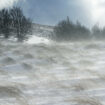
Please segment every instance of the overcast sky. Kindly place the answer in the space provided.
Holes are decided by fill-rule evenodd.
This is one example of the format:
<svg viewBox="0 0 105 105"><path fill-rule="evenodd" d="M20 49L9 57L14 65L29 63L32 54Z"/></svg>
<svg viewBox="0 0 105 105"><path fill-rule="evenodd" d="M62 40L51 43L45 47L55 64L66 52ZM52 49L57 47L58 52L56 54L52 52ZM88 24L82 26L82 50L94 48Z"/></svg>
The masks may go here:
<svg viewBox="0 0 105 105"><path fill-rule="evenodd" d="M76 22L78 20L83 24L89 27L93 25L94 24L99 24L100 26L104 26L105 24L105 0L0 0L0 9L6 7L10 7L14 5L15 4L20 5L23 9L25 13L28 17L32 18L34 22L42 24L54 25L57 24L58 21L64 19L68 16L69 16L72 21Z"/></svg>

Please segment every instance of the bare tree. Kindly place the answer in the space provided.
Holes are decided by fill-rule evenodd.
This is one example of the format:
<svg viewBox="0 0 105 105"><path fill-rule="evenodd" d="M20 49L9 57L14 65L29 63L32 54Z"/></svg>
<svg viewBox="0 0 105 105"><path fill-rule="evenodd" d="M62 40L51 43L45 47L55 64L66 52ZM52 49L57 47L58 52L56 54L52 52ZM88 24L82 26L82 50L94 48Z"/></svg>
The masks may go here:
<svg viewBox="0 0 105 105"><path fill-rule="evenodd" d="M10 34L9 35L10 31L10 15L8 10L4 9L0 11L0 25L1 33L3 33L5 38L8 38Z"/></svg>
<svg viewBox="0 0 105 105"><path fill-rule="evenodd" d="M20 7L13 7L10 11L11 22L14 32L18 35L16 36L18 39L18 41L21 41L25 39L26 37L27 39L27 33L30 31L31 27L31 20L25 17L23 13L23 12Z"/></svg>
<svg viewBox="0 0 105 105"><path fill-rule="evenodd" d="M86 39L90 38L90 30L83 26L78 22L75 24L71 21L70 20L68 16L66 20L64 20L60 21L55 27L54 30L55 36L56 34L56 39L59 40L75 40L80 39L78 40Z"/></svg>

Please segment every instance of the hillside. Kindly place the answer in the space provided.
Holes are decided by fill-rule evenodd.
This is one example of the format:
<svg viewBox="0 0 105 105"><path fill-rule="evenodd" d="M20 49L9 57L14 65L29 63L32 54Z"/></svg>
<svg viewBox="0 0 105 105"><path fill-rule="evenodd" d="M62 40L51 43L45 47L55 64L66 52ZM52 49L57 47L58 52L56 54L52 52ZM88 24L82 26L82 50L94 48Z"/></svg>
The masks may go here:
<svg viewBox="0 0 105 105"><path fill-rule="evenodd" d="M38 24L33 23L32 28L33 26L33 31L31 32L37 36L49 37L53 31L54 26L51 26Z"/></svg>

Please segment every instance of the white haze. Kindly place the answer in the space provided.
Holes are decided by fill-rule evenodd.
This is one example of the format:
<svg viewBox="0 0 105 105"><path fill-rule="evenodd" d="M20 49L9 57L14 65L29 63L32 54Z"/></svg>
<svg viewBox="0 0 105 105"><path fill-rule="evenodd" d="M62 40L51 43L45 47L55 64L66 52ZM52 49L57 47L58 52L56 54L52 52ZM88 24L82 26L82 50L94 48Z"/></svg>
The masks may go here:
<svg viewBox="0 0 105 105"><path fill-rule="evenodd" d="M52 41L42 37L38 37L38 35L41 36L48 36L46 35L48 31L52 31L51 29L47 28L40 27L40 29L44 28L44 31L38 31L38 29L36 29L35 35L26 42L22 43L13 42L8 40L0 39L0 105L105 105L105 41L95 41L97 40L91 41L83 41L64 43L60 43ZM95 21L102 15L100 14L94 13L97 17ZM87 4L89 5L88 1ZM13 1L11 4L12 5Z"/></svg>
<svg viewBox="0 0 105 105"><path fill-rule="evenodd" d="M90 15L89 16L89 18L92 23L92 25L94 24L98 24L102 27L105 26L105 18L104 20L105 14L105 0L78 0L79 3L80 1L83 6L83 9L86 9L86 14Z"/></svg>
<svg viewBox="0 0 105 105"><path fill-rule="evenodd" d="M39 43L32 44L22 43L18 43L10 41L0 40L0 105L105 105L105 41L97 42L99 41L80 42L62 43L52 42L46 43L46 39L48 42L48 39L38 37L34 37L34 41L38 42Z"/></svg>
<svg viewBox="0 0 105 105"><path fill-rule="evenodd" d="M44 43L49 44L50 41L47 39L43 37L33 36L25 43L32 44L37 44Z"/></svg>
<svg viewBox="0 0 105 105"><path fill-rule="evenodd" d="M18 2L20 0L0 0L0 9L11 7L15 4L14 3Z"/></svg>

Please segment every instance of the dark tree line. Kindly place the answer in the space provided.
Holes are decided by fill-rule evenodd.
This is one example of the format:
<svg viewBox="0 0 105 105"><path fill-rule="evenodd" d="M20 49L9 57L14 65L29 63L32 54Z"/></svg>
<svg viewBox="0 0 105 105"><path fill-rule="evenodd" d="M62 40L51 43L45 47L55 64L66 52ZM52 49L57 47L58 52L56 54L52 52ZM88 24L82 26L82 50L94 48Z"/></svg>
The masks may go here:
<svg viewBox="0 0 105 105"><path fill-rule="evenodd" d="M25 17L21 8L19 7L14 7L10 9L2 9L0 12L0 35L5 36L3 37L8 38L12 36L16 37L18 40L19 41L21 41L27 38L28 37L27 35L31 32L32 24L31 20Z"/></svg>
<svg viewBox="0 0 105 105"><path fill-rule="evenodd" d="M80 39L90 38L90 30L87 28L83 26L77 21L77 23L75 24L71 21L70 20L68 16L66 20L64 20L60 21L57 25L56 27L55 25L54 32L56 36L56 39L59 40L74 40L77 39L75 40Z"/></svg>
<svg viewBox="0 0 105 105"><path fill-rule="evenodd" d="M60 21L56 26L55 25L54 32L56 40L79 40L90 39L94 38L98 39L102 39L105 38L105 28L102 29L100 28L96 25L93 27L91 31L87 28L86 27L81 25L81 23L77 21L78 22L74 24L72 21L71 22L68 16L66 20L64 20Z"/></svg>
<svg viewBox="0 0 105 105"><path fill-rule="evenodd" d="M92 37L96 39L102 39L100 40L105 39L105 27L101 28L97 25L95 25L92 29Z"/></svg>

